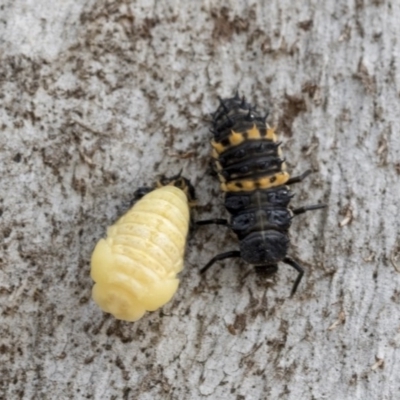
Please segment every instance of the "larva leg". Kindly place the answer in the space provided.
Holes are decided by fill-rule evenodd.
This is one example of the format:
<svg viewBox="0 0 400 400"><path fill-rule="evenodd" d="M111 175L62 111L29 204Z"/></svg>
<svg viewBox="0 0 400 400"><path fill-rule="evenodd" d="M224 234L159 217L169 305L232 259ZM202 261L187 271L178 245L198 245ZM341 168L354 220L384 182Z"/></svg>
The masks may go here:
<svg viewBox="0 0 400 400"><path fill-rule="evenodd" d="M304 274L304 269L292 259L289 257L285 257L283 260L283 262L289 265L298 271L298 276L296 279L296 280L293 285L291 292L291 296L293 296L294 295L301 280Z"/></svg>
<svg viewBox="0 0 400 400"><path fill-rule="evenodd" d="M320 209L325 208L328 206L324 204L318 204L316 205L306 206L300 207L296 209L292 210L292 211L294 215L298 215L304 213L308 211Z"/></svg>
<svg viewBox="0 0 400 400"><path fill-rule="evenodd" d="M313 172L311 170L307 170L302 174L289 179L285 184L288 185L295 184L293 183L298 183L302 181Z"/></svg>
<svg viewBox="0 0 400 400"><path fill-rule="evenodd" d="M229 226L229 224L228 220L224 219L211 219L209 220L205 220L195 221L195 224L200 226L205 225L213 224L220 225Z"/></svg>
<svg viewBox="0 0 400 400"><path fill-rule="evenodd" d="M210 260L200 271L201 274L207 271L212 265L218 261L220 261L228 258L241 257L240 251L232 251L228 252L219 254Z"/></svg>

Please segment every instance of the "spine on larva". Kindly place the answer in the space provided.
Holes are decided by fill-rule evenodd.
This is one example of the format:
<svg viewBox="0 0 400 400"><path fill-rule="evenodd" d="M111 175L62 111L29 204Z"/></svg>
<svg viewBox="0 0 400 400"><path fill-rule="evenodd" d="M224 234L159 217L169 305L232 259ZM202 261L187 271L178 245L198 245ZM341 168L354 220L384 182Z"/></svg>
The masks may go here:
<svg viewBox="0 0 400 400"><path fill-rule="evenodd" d="M118 319L129 321L136 321L142 317L146 311L153 311L170 301L178 288L179 282L177 275L183 268L183 259L190 218L188 199L184 191L174 186L164 186L149 193L141 199L124 215L113 225L108 228L106 239L101 239L97 244L91 258L91 276L95 283L92 290L93 298L103 311L110 313Z"/></svg>

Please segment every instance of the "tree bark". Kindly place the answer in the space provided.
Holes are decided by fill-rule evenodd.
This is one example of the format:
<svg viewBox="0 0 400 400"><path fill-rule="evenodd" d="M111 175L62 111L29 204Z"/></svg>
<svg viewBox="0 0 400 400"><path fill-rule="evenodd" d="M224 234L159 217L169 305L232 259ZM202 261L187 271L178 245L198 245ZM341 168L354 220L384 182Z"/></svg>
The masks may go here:
<svg viewBox="0 0 400 400"><path fill-rule="evenodd" d="M400 3L382 0L268 1L211 2L207 1L96 1L4 0L0 10L0 80L1 158L0 203L2 250L0 257L1 348L0 396L5 399L323 399L396 399L400 392L400 303L399 208L400 202L399 71ZM191 233L180 288L171 303L134 323L121 322L101 312L91 299L90 256L94 246L110 224L129 207L135 189L155 182L160 174L172 175L182 170L197 188L198 205L193 218L227 218L217 180L209 172L210 148L209 115L218 105L217 96L230 97L236 90L262 109L270 109L269 125L276 126L291 175L295 176L310 168L315 172L295 189L294 207L325 202L329 207L293 219L290 255L307 270L295 297L288 296L297 273L283 264L276 275L265 280L237 258L219 263L202 276L197 271L218 253L238 249L237 240L226 227L202 227Z"/></svg>

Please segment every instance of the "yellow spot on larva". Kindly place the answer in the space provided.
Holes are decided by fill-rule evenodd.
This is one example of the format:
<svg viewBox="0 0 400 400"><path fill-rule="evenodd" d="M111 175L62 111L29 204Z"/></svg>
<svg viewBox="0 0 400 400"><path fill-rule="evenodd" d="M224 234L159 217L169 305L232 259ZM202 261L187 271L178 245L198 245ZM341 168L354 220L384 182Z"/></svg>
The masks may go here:
<svg viewBox="0 0 400 400"><path fill-rule="evenodd" d="M220 143L216 142L213 140L212 139L211 144L212 146L218 154L221 154L226 148L225 146Z"/></svg>
<svg viewBox="0 0 400 400"><path fill-rule="evenodd" d="M221 170L223 169L222 166L219 161L216 161L215 164L215 168L217 172L223 171Z"/></svg>
<svg viewBox="0 0 400 400"><path fill-rule="evenodd" d="M275 134L275 129L273 128L269 128L268 127L267 132L266 138L273 141L274 142L278 141L277 140L277 138Z"/></svg>
<svg viewBox="0 0 400 400"><path fill-rule="evenodd" d="M255 124L254 124L252 129L247 131L248 138L251 139L259 139L261 138L261 134L259 130Z"/></svg>
<svg viewBox="0 0 400 400"><path fill-rule="evenodd" d="M229 137L229 141L231 146L235 146L238 145L244 141L245 139L242 133L239 133L232 130L230 135Z"/></svg>
<svg viewBox="0 0 400 400"><path fill-rule="evenodd" d="M254 190L255 188L255 181L250 180L246 180L241 182L242 190L248 191L250 190Z"/></svg>
<svg viewBox="0 0 400 400"><path fill-rule="evenodd" d="M146 311L154 311L168 302L176 292L179 282L177 275L183 268L183 259L186 240L189 224L189 207L187 197L183 191L176 187L169 185L150 192L141 199L123 216L112 226L108 230L106 239L101 239L97 244L91 258L91 276L95 283L92 292L93 298L103 311L111 313L115 318L128 321L135 321L141 318Z"/></svg>
<svg viewBox="0 0 400 400"><path fill-rule="evenodd" d="M226 192L251 191L257 189L269 189L267 188L283 185L289 180L290 176L287 172L283 171L270 176L260 178L251 180L232 181L228 183L221 184L221 190Z"/></svg>
<svg viewBox="0 0 400 400"><path fill-rule="evenodd" d="M222 183L227 181L226 180L225 178L222 174L218 174L219 181Z"/></svg>
<svg viewBox="0 0 400 400"><path fill-rule="evenodd" d="M218 159L219 155L217 151L213 148L212 151L212 158L217 159Z"/></svg>
<svg viewBox="0 0 400 400"><path fill-rule="evenodd" d="M229 192L248 191L253 190L254 184L254 182L250 181L240 181L240 186L237 185L237 181L231 181L231 182L221 185L221 190L224 191Z"/></svg>
<svg viewBox="0 0 400 400"><path fill-rule="evenodd" d="M268 181L266 183L265 181L265 186L260 186L260 188L264 189L278 186L283 185L289 180L290 176L286 171L282 171L277 173L272 176L268 177ZM270 179L273 178L275 179Z"/></svg>
<svg viewBox="0 0 400 400"><path fill-rule="evenodd" d="M272 184L271 180L271 177L266 177L258 180L258 184L261 189L268 188ZM272 179L273 182L275 180L273 179Z"/></svg>

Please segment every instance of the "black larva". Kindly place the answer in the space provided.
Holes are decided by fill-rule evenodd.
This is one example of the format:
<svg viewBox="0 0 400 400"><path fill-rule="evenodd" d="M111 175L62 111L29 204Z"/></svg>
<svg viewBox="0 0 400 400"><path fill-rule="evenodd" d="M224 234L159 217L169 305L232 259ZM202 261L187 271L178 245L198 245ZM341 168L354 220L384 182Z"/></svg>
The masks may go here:
<svg viewBox="0 0 400 400"><path fill-rule="evenodd" d="M280 144L277 140L274 130L266 124L266 116L262 116L248 103L237 95L232 98L220 100L220 104L213 116L213 126L211 130L214 136L211 143L213 148L212 161L221 183L221 189L225 194L225 207L231 215L230 220L218 219L198 221L197 225L216 224L228 226L234 231L240 241L240 249L219 254L210 260L200 272L205 273L215 262L229 258L239 257L244 261L255 266L256 272L275 273L278 269L278 263L282 261L298 271L298 276L293 285L291 295L295 293L304 273L303 268L287 255L290 240L288 233L293 217L308 211L326 207L321 204L291 209L288 204L293 196L289 185L300 182L312 172L308 170L299 176L291 178L287 172L284 160L281 155Z"/></svg>

